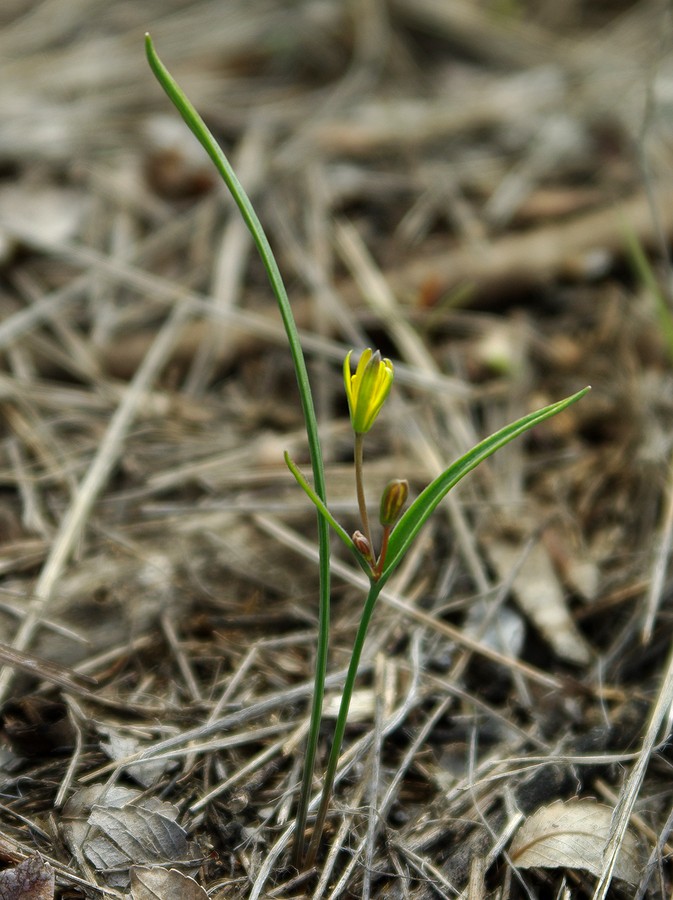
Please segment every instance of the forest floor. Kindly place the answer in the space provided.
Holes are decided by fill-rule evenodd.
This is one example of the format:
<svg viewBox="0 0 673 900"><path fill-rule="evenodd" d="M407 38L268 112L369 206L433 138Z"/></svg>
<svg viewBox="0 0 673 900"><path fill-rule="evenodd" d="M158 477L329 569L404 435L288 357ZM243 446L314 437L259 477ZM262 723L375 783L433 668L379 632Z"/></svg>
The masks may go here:
<svg viewBox="0 0 673 900"><path fill-rule="evenodd" d="M554 3L550 0L304 0L137 0L8 0L0 12L0 663L0 862L0 895L18 899L56 897L211 898L667 898L671 896L673 633L673 281L669 255L673 226L673 12L663 0ZM473 444L522 415L592 385L589 396L488 459L445 500L378 601L362 662L318 866L300 873L291 866L292 827L303 765L316 649L318 590L316 514L283 463L285 449L309 472L306 436L287 342L267 277L240 216L202 151L156 83L144 57L144 32L227 151L267 230L301 330L322 434L330 508L349 531L359 527L352 466L353 447L340 367L348 350L375 346L395 362L395 388L367 440L364 464L372 506L389 478L408 478L413 496ZM315 775L316 798L365 591L364 576L342 547L334 546L328 690Z"/></svg>

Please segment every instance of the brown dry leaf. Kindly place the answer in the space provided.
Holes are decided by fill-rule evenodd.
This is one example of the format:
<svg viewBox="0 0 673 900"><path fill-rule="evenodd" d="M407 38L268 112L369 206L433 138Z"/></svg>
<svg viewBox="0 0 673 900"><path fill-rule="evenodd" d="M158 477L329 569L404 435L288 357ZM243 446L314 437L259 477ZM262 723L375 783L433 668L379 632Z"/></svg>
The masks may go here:
<svg viewBox="0 0 673 900"><path fill-rule="evenodd" d="M0 872L0 900L53 900L54 894L54 869L40 858L36 856L27 859L11 869Z"/></svg>
<svg viewBox="0 0 673 900"><path fill-rule="evenodd" d="M349 714L349 721L354 722L372 722L375 713L376 697L375 693L369 689L362 689L353 692ZM323 712L323 717L331 719L336 719L341 705L341 694L331 694L326 697Z"/></svg>
<svg viewBox="0 0 673 900"><path fill-rule="evenodd" d="M207 892L192 878L187 876L175 869L165 869L161 867L147 867L133 866L131 870L131 892L132 900L207 900Z"/></svg>
<svg viewBox="0 0 673 900"><path fill-rule="evenodd" d="M137 739L122 735L119 730L110 726L100 724L98 728L99 733L104 736L100 746L103 751L114 761L120 761L146 748ZM143 787L148 788L156 784L166 771L175 766L174 761L166 759L156 760L149 760L126 766L126 774Z"/></svg>
<svg viewBox="0 0 673 900"><path fill-rule="evenodd" d="M525 821L517 831L510 849L510 860L520 868L566 868L587 870L597 877L602 872L603 854L608 840L613 812L612 808L589 799L578 799L566 802L560 801L540 808ZM627 831L615 872L616 877L632 884L638 884L642 871L643 863L640 845L634 831Z"/></svg>
<svg viewBox="0 0 673 900"><path fill-rule="evenodd" d="M170 804L142 794L138 791L115 785L104 793L99 786L83 788L70 798L63 811L63 833L69 846L80 848L100 873L105 873L109 885L120 887L128 885L128 869L135 863L169 863L193 861L197 855L196 847L188 841L185 831L177 822L178 810Z"/></svg>
<svg viewBox="0 0 673 900"><path fill-rule="evenodd" d="M83 194L77 190L47 185L38 186L21 183L3 185L0 195L0 219L43 240L57 242L69 240L76 234L87 208L88 202ZM0 257L8 256L13 241L0 229Z"/></svg>
<svg viewBox="0 0 673 900"><path fill-rule="evenodd" d="M557 522L546 527L542 536L542 540L552 562L562 582L587 602L592 602L596 599L600 584L600 570L595 560L591 558L586 549L577 546L577 541L573 542L573 537L563 525Z"/></svg>
<svg viewBox="0 0 673 900"><path fill-rule="evenodd" d="M576 627L567 609L562 588L545 547L538 542L529 552L521 565L512 585L513 592L520 607L548 642L559 658L577 665L586 665L591 659L590 649ZM495 534L483 543L492 565L504 581L519 563L522 551L520 543L510 541Z"/></svg>

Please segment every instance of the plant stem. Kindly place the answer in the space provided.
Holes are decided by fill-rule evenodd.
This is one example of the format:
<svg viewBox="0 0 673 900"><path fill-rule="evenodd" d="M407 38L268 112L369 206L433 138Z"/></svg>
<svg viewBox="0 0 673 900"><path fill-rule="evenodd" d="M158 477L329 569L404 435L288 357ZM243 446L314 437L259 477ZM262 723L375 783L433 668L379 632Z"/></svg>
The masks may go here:
<svg viewBox="0 0 673 900"><path fill-rule="evenodd" d="M383 527L381 547L380 554L374 569L374 577L377 581L382 573L385 563L390 536L392 530L392 526L388 525Z"/></svg>
<svg viewBox="0 0 673 900"><path fill-rule="evenodd" d="M364 489L363 464L363 456L364 434L359 433L355 433L354 446L355 479L356 485L357 499L363 532L371 551L372 562L376 559L373 546L368 514L366 504Z"/></svg>
<svg viewBox="0 0 673 900"><path fill-rule="evenodd" d="M368 628L375 605L382 587L377 581L371 581L355 640L337 718L329 757L326 768L321 798L306 859L306 869L314 865L321 839L336 774L351 701L356 678Z"/></svg>

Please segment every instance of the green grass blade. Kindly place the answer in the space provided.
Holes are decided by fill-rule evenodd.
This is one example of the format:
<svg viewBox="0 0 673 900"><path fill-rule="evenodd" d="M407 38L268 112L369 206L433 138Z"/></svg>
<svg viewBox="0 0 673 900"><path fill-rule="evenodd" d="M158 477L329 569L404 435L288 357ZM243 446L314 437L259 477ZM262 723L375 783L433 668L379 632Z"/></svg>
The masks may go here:
<svg viewBox="0 0 673 900"><path fill-rule="evenodd" d="M655 303L663 337L666 343L669 361L673 362L673 314L664 292L658 282L653 268L633 227L628 222L622 221L622 227L626 242L629 259L634 272L653 299Z"/></svg>
<svg viewBox="0 0 673 900"><path fill-rule="evenodd" d="M319 462L320 477L316 479L316 490L324 500L325 489L320 450L310 385L298 333L282 277L267 237L250 201L228 160L210 131L156 54L150 36L145 35L147 57L151 68L162 87L184 120L208 154L228 188L252 236L265 268L277 301L288 339L296 373L307 430L312 459Z"/></svg>
<svg viewBox="0 0 673 900"><path fill-rule="evenodd" d="M385 583L401 560L419 531L440 502L453 487L467 474L499 449L528 430L562 411L585 395L591 389L587 387L573 395L530 414L506 426L477 445L456 461L430 484L421 493L403 515L395 527L390 537L386 563L379 583Z"/></svg>
<svg viewBox="0 0 673 900"><path fill-rule="evenodd" d="M251 234L264 265L276 299L288 340L296 376L307 435L316 494L326 505L326 486L318 428L308 374L297 328L282 277L267 237L251 203L225 155L204 122L156 54L151 38L146 34L145 45L148 62L156 78L175 107L208 154L229 190ZM329 527L323 516L318 513L319 575L320 580L319 601L318 644L316 658L316 672L303 779L296 822L295 860L300 863L321 717L327 661L330 599Z"/></svg>

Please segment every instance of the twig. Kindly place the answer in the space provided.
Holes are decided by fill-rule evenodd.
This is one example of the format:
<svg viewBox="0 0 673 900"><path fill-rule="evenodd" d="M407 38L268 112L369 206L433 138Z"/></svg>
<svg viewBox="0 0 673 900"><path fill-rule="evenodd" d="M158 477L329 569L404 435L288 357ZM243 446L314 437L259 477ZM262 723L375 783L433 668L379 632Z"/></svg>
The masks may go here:
<svg viewBox="0 0 673 900"><path fill-rule="evenodd" d="M655 702L638 757L629 777L625 781L622 788L619 801L614 811L610 833L604 854L604 864L599 881L595 889L592 900L605 900L621 848L638 795L644 779L649 761L664 722L670 716L673 703L673 649L669 657L659 693Z"/></svg>
<svg viewBox="0 0 673 900"><path fill-rule="evenodd" d="M71 785L82 756L83 740L82 730L80 726L80 721L87 719L86 718L79 707L71 698L67 698L69 717L72 723L75 733L75 747L64 776L61 781L58 791L54 800L54 809L60 809L64 802Z"/></svg>
<svg viewBox="0 0 673 900"><path fill-rule="evenodd" d="M170 614L164 612L160 618L161 626L169 646L177 662L178 667L192 700L196 703L202 702L201 694L195 678L188 660L181 646Z"/></svg>
<svg viewBox="0 0 673 900"><path fill-rule="evenodd" d="M319 900L324 897L338 857L352 833L354 815L361 803L366 789L366 779L360 779L349 799L349 809L342 814L341 821L335 835L331 840L330 847L326 859L321 864L320 878L310 900ZM357 864L359 857L358 852L353 852L345 871L341 873L337 883L329 895L329 900L338 895L338 893L348 881L353 868Z"/></svg>
<svg viewBox="0 0 673 900"><path fill-rule="evenodd" d="M651 639L658 609L661 601L673 543L673 457L669 464L669 469L667 485L667 496L665 512L652 566L652 572L647 596L645 614L641 634L641 642L645 645L649 644Z"/></svg>
<svg viewBox="0 0 673 900"><path fill-rule="evenodd" d="M108 478L122 451L127 433L139 409L142 399L168 358L182 326L189 314L187 308L177 305L161 330L118 407L102 440L100 447L67 512L63 519L35 588L35 599L31 602L29 612L19 628L12 646L22 651L28 646L40 621L46 615L57 583L83 530L96 499L107 482ZM0 699L4 698L11 682L12 672L5 668L0 673Z"/></svg>
<svg viewBox="0 0 673 900"><path fill-rule="evenodd" d="M371 775L369 781L368 821L364 849L364 866L362 896L362 900L369 900L371 893L371 878L375 848L375 842L379 820L379 797L381 785L381 755L383 739L383 720L385 713L384 704L390 667L386 665L385 657L381 653L376 657L374 686L375 694L375 714L370 757Z"/></svg>

